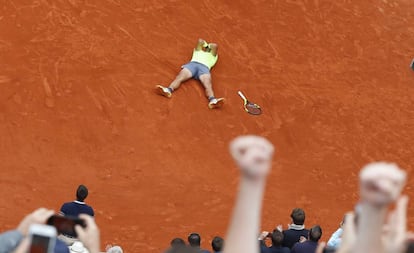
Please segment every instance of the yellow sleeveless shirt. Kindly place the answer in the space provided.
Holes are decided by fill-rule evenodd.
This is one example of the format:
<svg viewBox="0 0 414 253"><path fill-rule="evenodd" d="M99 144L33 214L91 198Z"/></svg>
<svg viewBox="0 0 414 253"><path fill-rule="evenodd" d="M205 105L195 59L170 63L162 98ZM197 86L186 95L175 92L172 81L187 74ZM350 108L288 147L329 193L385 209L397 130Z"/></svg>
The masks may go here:
<svg viewBox="0 0 414 253"><path fill-rule="evenodd" d="M218 54L215 55L217 56L212 55L210 52L206 52L202 50L198 50L198 51L194 49L191 61L200 63L205 65L210 69L215 65L218 59Z"/></svg>

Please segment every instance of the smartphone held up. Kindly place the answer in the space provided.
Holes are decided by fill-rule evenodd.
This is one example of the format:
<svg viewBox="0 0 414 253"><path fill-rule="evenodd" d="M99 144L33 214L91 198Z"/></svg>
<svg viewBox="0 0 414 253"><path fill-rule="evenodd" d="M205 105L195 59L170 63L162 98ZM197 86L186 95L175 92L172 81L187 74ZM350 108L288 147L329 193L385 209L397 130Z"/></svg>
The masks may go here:
<svg viewBox="0 0 414 253"><path fill-rule="evenodd" d="M34 224L30 226L29 231L30 244L29 253L53 253L56 242L57 232L56 228L52 226L40 224Z"/></svg>

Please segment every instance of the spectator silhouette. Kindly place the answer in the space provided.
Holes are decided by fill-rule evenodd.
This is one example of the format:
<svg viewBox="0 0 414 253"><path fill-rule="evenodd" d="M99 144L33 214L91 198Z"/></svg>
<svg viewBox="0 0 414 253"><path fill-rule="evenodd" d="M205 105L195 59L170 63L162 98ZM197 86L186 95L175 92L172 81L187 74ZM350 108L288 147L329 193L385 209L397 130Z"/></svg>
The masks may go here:
<svg viewBox="0 0 414 253"><path fill-rule="evenodd" d="M60 210L60 214L68 216L78 216L82 213L87 214L91 216L94 216L94 212L93 208L85 203L85 199L87 198L88 194L88 188L84 185L79 185L76 192L76 200L71 202L64 203L61 208Z"/></svg>
<svg viewBox="0 0 414 253"><path fill-rule="evenodd" d="M320 226L316 225L311 228L309 232L308 238L309 239L302 242L299 242L295 244L291 250L291 253L315 253L318 245L318 242L320 239L322 235L322 230Z"/></svg>
<svg viewBox="0 0 414 253"><path fill-rule="evenodd" d="M186 246L184 240L180 238L175 238L173 239L172 239L170 243L170 247L166 250L163 252L168 253L175 252L177 248L178 249Z"/></svg>
<svg viewBox="0 0 414 253"><path fill-rule="evenodd" d="M60 210L60 214L66 216L72 216L77 217L81 214L85 214L90 216L92 217L94 216L94 212L93 208L85 203L85 200L88 195L88 188L84 185L79 185L76 192L76 200L71 202L67 202L63 204ZM71 246L74 242L78 241L78 238L72 236L72 235L65 234L61 234L57 237L65 242L68 246Z"/></svg>
<svg viewBox="0 0 414 253"><path fill-rule="evenodd" d="M211 244L213 252L214 253L221 253L224 246L224 239L218 236L217 236L215 237L214 237Z"/></svg>
<svg viewBox="0 0 414 253"><path fill-rule="evenodd" d="M290 253L290 249L287 247L283 247L282 245L284 237L282 232L280 230L276 229L271 233L265 232L263 232L259 239L260 243L261 253ZM273 244L269 247L266 246L265 239L270 237Z"/></svg>
<svg viewBox="0 0 414 253"><path fill-rule="evenodd" d="M295 243L299 242L300 238L303 237L307 238L309 234L309 230L305 229L305 224L304 226L305 218L305 213L303 209L299 208L294 208L291 213L292 224L290 224L288 229L283 231L284 239L282 245L282 246L287 247L291 249L294 245Z"/></svg>
<svg viewBox="0 0 414 253"><path fill-rule="evenodd" d="M201 236L197 233L191 233L188 237L188 242L190 246L191 247L197 250L198 252L203 253L209 253L211 252L205 249L201 249Z"/></svg>

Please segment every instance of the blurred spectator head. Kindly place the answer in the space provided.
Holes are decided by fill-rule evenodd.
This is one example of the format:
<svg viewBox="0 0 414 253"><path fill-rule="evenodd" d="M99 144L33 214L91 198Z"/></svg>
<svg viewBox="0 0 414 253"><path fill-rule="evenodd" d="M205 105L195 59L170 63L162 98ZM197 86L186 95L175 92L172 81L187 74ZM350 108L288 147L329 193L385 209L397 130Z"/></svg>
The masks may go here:
<svg viewBox="0 0 414 253"><path fill-rule="evenodd" d="M191 233L188 237L188 244L189 242L190 246L195 247L200 247L201 243L201 238L199 234L197 233Z"/></svg>
<svg viewBox="0 0 414 253"><path fill-rule="evenodd" d="M305 221L305 213L303 209L299 208L294 208L291 213L291 217L294 224L299 225L303 225Z"/></svg>
<svg viewBox="0 0 414 253"><path fill-rule="evenodd" d="M283 241L284 237L283 233L280 230L276 229L272 232L271 237L273 247L274 246L281 246Z"/></svg>
<svg viewBox="0 0 414 253"><path fill-rule="evenodd" d="M175 238L173 239L172 239L170 243L171 247L174 247L185 246L185 241L183 239L179 238Z"/></svg>
<svg viewBox="0 0 414 253"><path fill-rule="evenodd" d="M88 195L88 190L86 186L84 185L79 185L77 189L76 196L77 200L83 202L86 198Z"/></svg>
<svg viewBox="0 0 414 253"><path fill-rule="evenodd" d="M224 244L224 239L218 236L215 236L212 241L211 245L213 250L215 251L213 252L218 252L222 251Z"/></svg>
<svg viewBox="0 0 414 253"><path fill-rule="evenodd" d="M322 230L320 226L318 225L316 225L312 227L309 232L309 240L311 241L318 242L322 235Z"/></svg>

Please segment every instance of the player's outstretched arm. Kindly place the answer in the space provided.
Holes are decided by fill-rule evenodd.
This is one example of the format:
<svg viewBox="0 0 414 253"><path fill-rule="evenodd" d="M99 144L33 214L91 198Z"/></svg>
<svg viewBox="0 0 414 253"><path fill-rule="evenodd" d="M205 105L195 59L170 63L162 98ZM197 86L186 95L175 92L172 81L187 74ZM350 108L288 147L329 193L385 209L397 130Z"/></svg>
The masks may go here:
<svg viewBox="0 0 414 253"><path fill-rule="evenodd" d="M232 141L230 145L230 152L236 163L240 169L241 175L237 197L233 212L227 232L226 243L224 249L224 253L258 253L259 249L257 239L259 228L262 202L265 186L265 182L267 175L270 171L274 149L272 144L264 138L256 136L241 136Z"/></svg>
<svg viewBox="0 0 414 253"><path fill-rule="evenodd" d="M217 54L218 48L218 44L214 43L211 43L207 46L209 46L210 52L212 55L216 56Z"/></svg>

